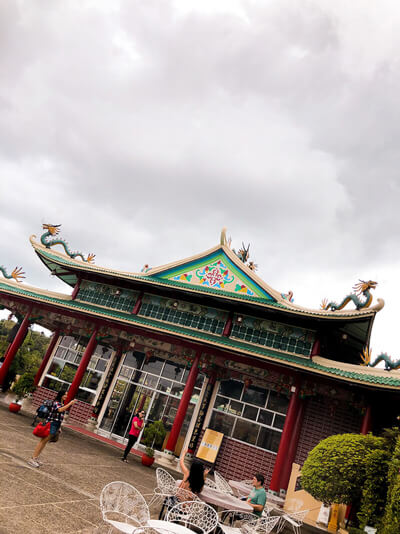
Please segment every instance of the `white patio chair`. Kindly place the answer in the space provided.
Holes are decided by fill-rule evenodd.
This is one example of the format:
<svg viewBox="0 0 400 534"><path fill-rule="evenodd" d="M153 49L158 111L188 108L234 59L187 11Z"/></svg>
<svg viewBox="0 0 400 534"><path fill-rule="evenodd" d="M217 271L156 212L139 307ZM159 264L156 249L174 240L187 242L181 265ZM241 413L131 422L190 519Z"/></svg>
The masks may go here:
<svg viewBox="0 0 400 534"><path fill-rule="evenodd" d="M219 521L218 526L221 531L225 534L241 534L241 527L246 523L252 523L256 522L259 518L258 516L252 513L233 510L225 510L218 513Z"/></svg>
<svg viewBox="0 0 400 534"><path fill-rule="evenodd" d="M100 504L103 520L122 532L130 534L134 527L138 527L145 524L150 518L149 510L145 500L141 493L135 488L129 484L122 481L115 481L106 485L103 489L100 496Z"/></svg>
<svg viewBox="0 0 400 534"><path fill-rule="evenodd" d="M175 495L176 489L177 488L175 479L165 470L161 468L156 468L156 476L157 486L154 490L153 495L150 500L148 504L149 507L159 502L162 506L160 514L160 520L165 506L164 503L167 498Z"/></svg>
<svg viewBox="0 0 400 534"><path fill-rule="evenodd" d="M168 527L161 527L157 526L157 528L146 526L148 527L137 527L134 531L133 529L132 534L175 534L177 533L172 530L168 529Z"/></svg>
<svg viewBox="0 0 400 534"><path fill-rule="evenodd" d="M289 512L285 514L280 517L281 521L279 526L277 530L278 533L282 531L286 523L289 527L292 527L294 534L300 534L301 528L305 518L309 512L309 510L302 510L295 512Z"/></svg>
<svg viewBox="0 0 400 534"><path fill-rule="evenodd" d="M204 482L204 485L213 489L218 489L216 483L211 479L210 479L207 477Z"/></svg>
<svg viewBox="0 0 400 534"><path fill-rule="evenodd" d="M163 505L160 511L159 517L160 521L170 509L177 504L181 502L196 501L200 501L199 497L188 489L181 488L176 486L174 494L169 496L164 500Z"/></svg>
<svg viewBox="0 0 400 534"><path fill-rule="evenodd" d="M271 516L269 517L263 517L259 518L256 522L251 522L243 524L241 528L241 534L270 534L276 525L280 522L281 518L280 516Z"/></svg>
<svg viewBox="0 0 400 534"><path fill-rule="evenodd" d="M181 502L170 509L166 518L168 522L175 522L184 526L190 529L199 531L205 534L212 532L218 524L218 516L215 510L207 504L199 500L197 501Z"/></svg>
<svg viewBox="0 0 400 534"><path fill-rule="evenodd" d="M215 481L218 491L229 494L233 495L233 491L226 480L216 471L214 471L214 477Z"/></svg>

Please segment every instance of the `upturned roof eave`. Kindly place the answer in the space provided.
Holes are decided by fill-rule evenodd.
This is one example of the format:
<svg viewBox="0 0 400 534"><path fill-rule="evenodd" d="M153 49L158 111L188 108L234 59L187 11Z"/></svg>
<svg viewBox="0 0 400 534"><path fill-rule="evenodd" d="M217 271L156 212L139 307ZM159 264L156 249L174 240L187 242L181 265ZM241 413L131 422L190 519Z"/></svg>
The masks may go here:
<svg viewBox="0 0 400 534"><path fill-rule="evenodd" d="M143 283L144 285L158 287L172 287L180 292L191 294L208 295L222 302L227 301L234 301L238 303L247 303L263 309L277 310L292 315L299 315L305 317L312 317L324 320L355 320L374 317L377 311L383 307L383 302L379 298L377 302L382 304L362 310L342 310L338 312L308 309L294 304L286 300L275 290L269 286L244 264L238 264L239 260L229 248L223 245L218 245L202 253L178 262L174 262L149 270L146 274L110 269L73 259L55 250L51 250L35 240L35 236L31 236L30 241L36 253L47 267L45 258L77 273L77 277L82 277L82 272L99 276ZM223 249L227 256L267 292L273 296L276 301L232 293L225 291L205 288L201 286L180 283L175 281L158 278L153 276L161 272L183 264L189 260L193 261L217 251L219 249Z"/></svg>

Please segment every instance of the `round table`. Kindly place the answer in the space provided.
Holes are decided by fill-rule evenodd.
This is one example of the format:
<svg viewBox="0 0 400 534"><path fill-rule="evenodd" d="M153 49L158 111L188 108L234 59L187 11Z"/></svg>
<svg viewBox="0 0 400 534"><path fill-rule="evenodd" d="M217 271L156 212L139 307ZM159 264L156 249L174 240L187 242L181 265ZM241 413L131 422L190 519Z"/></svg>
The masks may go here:
<svg viewBox="0 0 400 534"><path fill-rule="evenodd" d="M216 506L225 510L233 510L243 512L248 512L252 513L253 509L251 505L244 501L232 495L225 493L219 491L205 485L202 492L198 495L200 499L207 503L212 504Z"/></svg>
<svg viewBox="0 0 400 534"><path fill-rule="evenodd" d="M176 523L166 521L158 520L148 520L145 526L150 526L156 530L160 529L160 532L166 532L164 531L172 532L176 534L194 534L193 531L183 526Z"/></svg>

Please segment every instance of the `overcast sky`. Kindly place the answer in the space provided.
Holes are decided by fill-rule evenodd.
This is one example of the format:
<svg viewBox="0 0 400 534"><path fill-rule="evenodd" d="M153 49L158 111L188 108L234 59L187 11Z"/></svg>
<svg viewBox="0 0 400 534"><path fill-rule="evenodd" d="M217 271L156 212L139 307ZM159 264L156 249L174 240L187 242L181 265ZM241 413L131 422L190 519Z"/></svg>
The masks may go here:
<svg viewBox="0 0 400 534"><path fill-rule="evenodd" d="M34 254L28 240L30 234L41 235L41 223L62 224L61 234L74 250L96 253L96 264L138 272L146 262L155 267L199 252L217 244L222 226L227 226L235 247L251 242L251 257L259 266L258 274L278 291L294 290L295 303L318 309L322 297L341 301L359 278L379 281L374 296L386 299L386 307L377 315L371 345L375 355L384 350L400 358L397 334L400 259L399 94L400 7L396 1L267 0L87 1L20 0L0 3L0 245L0 263L11 269L17 264L26 270L26 283L49 289L70 291L50 275Z"/></svg>

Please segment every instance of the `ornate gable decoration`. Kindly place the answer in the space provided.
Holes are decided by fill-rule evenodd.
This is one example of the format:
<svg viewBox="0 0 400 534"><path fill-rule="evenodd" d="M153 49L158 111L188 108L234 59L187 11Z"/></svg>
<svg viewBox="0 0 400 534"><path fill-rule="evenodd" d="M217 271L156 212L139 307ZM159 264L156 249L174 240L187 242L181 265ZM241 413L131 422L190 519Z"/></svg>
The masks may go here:
<svg viewBox="0 0 400 534"><path fill-rule="evenodd" d="M270 295L227 256L221 248L214 253L209 255L176 267L171 268L153 275L158 278L172 280L172 281L224 291L235 294L240 294L265 299L276 300Z"/></svg>

